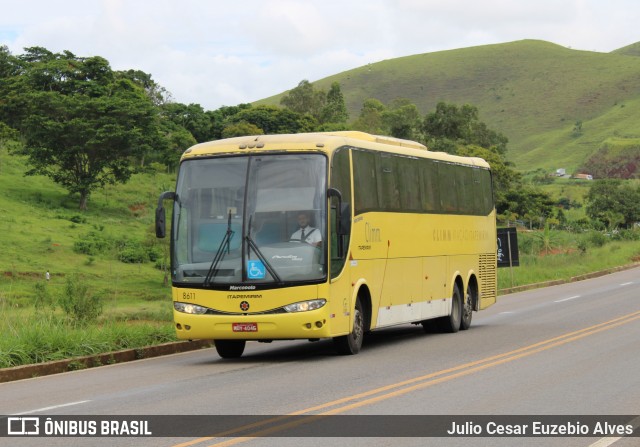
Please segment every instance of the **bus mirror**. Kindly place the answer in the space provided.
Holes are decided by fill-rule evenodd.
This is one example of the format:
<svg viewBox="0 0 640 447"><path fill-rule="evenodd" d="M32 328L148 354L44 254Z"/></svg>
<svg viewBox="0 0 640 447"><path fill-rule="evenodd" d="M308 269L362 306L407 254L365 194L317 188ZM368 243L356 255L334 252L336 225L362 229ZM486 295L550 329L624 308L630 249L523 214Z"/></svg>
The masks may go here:
<svg viewBox="0 0 640 447"><path fill-rule="evenodd" d="M163 238L166 236L165 211L164 207L158 207L156 210L155 220L156 238Z"/></svg>
<svg viewBox="0 0 640 447"><path fill-rule="evenodd" d="M336 197L341 204L342 201L342 195L340 191L338 189L334 188L329 188L327 192L327 194L329 198Z"/></svg>
<svg viewBox="0 0 640 447"><path fill-rule="evenodd" d="M174 192L168 191L162 193L158 201L158 205L156 209L155 218L155 222L156 238L164 238L166 235L166 216L164 207L162 202L166 199L174 200L176 196Z"/></svg>

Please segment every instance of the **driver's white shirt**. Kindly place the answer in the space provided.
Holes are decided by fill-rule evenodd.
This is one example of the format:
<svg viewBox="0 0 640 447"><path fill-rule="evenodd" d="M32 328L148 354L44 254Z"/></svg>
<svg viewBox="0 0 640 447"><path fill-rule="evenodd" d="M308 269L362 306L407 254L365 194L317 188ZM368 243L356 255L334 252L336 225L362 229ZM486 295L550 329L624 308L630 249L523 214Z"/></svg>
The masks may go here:
<svg viewBox="0 0 640 447"><path fill-rule="evenodd" d="M316 244L322 241L319 229L308 226L304 228L305 239L304 242L311 244ZM290 240L293 241L301 241L302 233L303 229L299 229L291 235Z"/></svg>

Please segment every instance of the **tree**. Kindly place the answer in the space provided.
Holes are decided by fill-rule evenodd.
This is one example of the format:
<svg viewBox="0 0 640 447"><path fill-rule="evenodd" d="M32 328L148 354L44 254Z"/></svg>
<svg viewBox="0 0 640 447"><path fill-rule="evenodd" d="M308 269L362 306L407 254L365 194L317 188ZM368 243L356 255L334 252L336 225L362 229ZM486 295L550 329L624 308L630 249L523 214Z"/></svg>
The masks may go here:
<svg viewBox="0 0 640 447"><path fill-rule="evenodd" d="M329 91L327 94L325 105L322 110L320 123L324 124L331 123L337 123L342 124L346 123L349 117L346 106L345 101L338 82L333 82Z"/></svg>
<svg viewBox="0 0 640 447"><path fill-rule="evenodd" d="M429 136L437 138L453 140L468 140L468 137L471 133L471 122L477 120L478 112L476 107L466 104L460 108L453 104L448 104L440 101L436 106L436 110L432 113L426 115L423 124L423 129Z"/></svg>
<svg viewBox="0 0 640 447"><path fill-rule="evenodd" d="M507 138L501 134L490 129L478 119L479 113L477 107L467 104L460 107L439 101L434 112L426 115L421 128L427 137L427 145L435 150L441 150L455 154L456 144L470 144L488 148L493 148L503 156L506 152Z"/></svg>
<svg viewBox="0 0 640 447"><path fill-rule="evenodd" d="M363 102L362 108L359 116L353 125L354 129L374 134L381 134L385 133L383 129L383 115L386 109L386 106L378 100L373 98L369 98Z"/></svg>
<svg viewBox="0 0 640 447"><path fill-rule="evenodd" d="M210 139L214 140L223 138L222 134L224 130L231 122L234 116L241 111L252 108L252 104L244 103L236 106L223 106L213 111L209 111L205 112L211 123L211 132Z"/></svg>
<svg viewBox="0 0 640 447"><path fill-rule="evenodd" d="M0 48L0 80L11 77L11 76L15 75L18 70L19 72L19 65L17 64L17 60L10 52L6 45L2 45Z"/></svg>
<svg viewBox="0 0 640 447"><path fill-rule="evenodd" d="M128 70L119 72L121 76L125 77L133 82L137 85L143 87L147 95L157 107L172 103L172 95L163 87L158 84L152 79L151 75L139 70L132 70Z"/></svg>
<svg viewBox="0 0 640 447"><path fill-rule="evenodd" d="M237 123L231 124L224 129L222 133L222 138L226 138L242 136L251 135L260 135L265 134L263 130L255 125L244 121L242 121Z"/></svg>
<svg viewBox="0 0 640 447"><path fill-rule="evenodd" d="M211 120L202 107L198 104L191 104L187 105L180 103L167 103L162 106L163 115L173 122L181 126L191 133L194 138L197 142L202 142L210 140L212 135L211 124Z"/></svg>
<svg viewBox="0 0 640 447"><path fill-rule="evenodd" d="M383 122L386 128L393 137L413 140L418 139L418 135L420 130L420 114L417 106L407 99L397 99L392 102L391 107L386 110L382 113Z"/></svg>
<svg viewBox="0 0 640 447"><path fill-rule="evenodd" d="M586 196L587 205L586 210L587 215L592 219L605 225L610 229L614 229L618 224L622 224L626 229L632 227L636 222L640 222L640 186L634 186L619 180L609 179L604 180L595 180Z"/></svg>
<svg viewBox="0 0 640 447"><path fill-rule="evenodd" d="M161 160L169 170L176 166L180 159L181 154L188 148L196 144L197 142L191 133L185 128L174 123L170 123L164 130L165 134L165 138L167 142L167 146L161 155Z"/></svg>
<svg viewBox="0 0 640 447"><path fill-rule="evenodd" d="M3 90L4 102L0 108L0 118L22 133L25 145L23 151L32 167L26 175L45 175L71 192L79 194L79 209L86 209L88 199L92 191L107 184L127 182L133 172L132 156L140 156L164 143L158 128L157 109L141 85L111 69L107 61L100 57L80 58L67 51L57 55L41 47L26 48L26 53L15 60L16 68L13 75L6 79Z"/></svg>
<svg viewBox="0 0 640 447"><path fill-rule="evenodd" d="M553 215L554 205L553 199L546 193L536 188L518 183L517 187L512 187L501 193L501 197L496 200L496 209L499 214L503 214L508 211L515 213L519 216L529 215L529 218L536 216L541 224L549 217Z"/></svg>
<svg viewBox="0 0 640 447"><path fill-rule="evenodd" d="M315 130L318 124L316 120L309 115L298 113L286 108L282 108L275 106L260 105L260 106L247 108L240 111L234 115L228 117L226 127L233 124L237 124L242 122L252 124L261 130L265 134L278 134L308 132Z"/></svg>
<svg viewBox="0 0 640 447"><path fill-rule="evenodd" d="M308 80L302 80L297 86L282 97L280 104L288 109L301 115L308 114L314 117L316 120L321 121L322 113L324 107L326 103L326 95L323 90L317 91Z"/></svg>

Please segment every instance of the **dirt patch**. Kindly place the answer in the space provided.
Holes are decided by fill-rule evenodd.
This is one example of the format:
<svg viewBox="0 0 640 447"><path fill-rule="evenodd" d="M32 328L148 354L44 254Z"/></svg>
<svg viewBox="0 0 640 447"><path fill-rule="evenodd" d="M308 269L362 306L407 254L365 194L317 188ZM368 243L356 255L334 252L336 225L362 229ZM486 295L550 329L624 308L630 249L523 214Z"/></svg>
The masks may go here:
<svg viewBox="0 0 640 447"><path fill-rule="evenodd" d="M574 253L578 250L577 249L571 248L567 248L563 249L559 248L555 248L547 251L541 251L538 256L541 257L555 255L567 254L566 255Z"/></svg>
<svg viewBox="0 0 640 447"><path fill-rule="evenodd" d="M31 278L33 279L44 278L46 272L25 272L3 271L3 276L11 278ZM63 277L66 275L63 273L53 273L49 275L52 277L56 276L59 277Z"/></svg>
<svg viewBox="0 0 640 447"><path fill-rule="evenodd" d="M133 212L141 212L145 210L146 208L146 204L144 203L136 203L128 205L128 209Z"/></svg>

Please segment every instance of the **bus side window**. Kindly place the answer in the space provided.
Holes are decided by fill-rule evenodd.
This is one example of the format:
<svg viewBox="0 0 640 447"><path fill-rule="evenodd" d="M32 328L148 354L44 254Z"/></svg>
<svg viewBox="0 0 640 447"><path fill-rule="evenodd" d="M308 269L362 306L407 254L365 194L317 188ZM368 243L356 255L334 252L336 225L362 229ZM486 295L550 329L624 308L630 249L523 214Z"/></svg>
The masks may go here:
<svg viewBox="0 0 640 447"><path fill-rule="evenodd" d="M359 150L353 150L354 179L355 197L355 215L360 214L364 212L379 209L378 190L376 176L375 153Z"/></svg>
<svg viewBox="0 0 640 447"><path fill-rule="evenodd" d="M420 160L407 157L396 157L396 172L399 173L397 177L397 185L399 190L400 200L400 205L401 209L413 211L421 211L420 194L420 179L419 170Z"/></svg>
<svg viewBox="0 0 640 447"><path fill-rule="evenodd" d="M330 207L330 225L329 232L331 256L330 271L332 278L338 276L344 267L349 245L349 238L351 223L351 213L350 204L352 203L351 190L351 176L350 151L348 147L337 149L334 154L331 167L331 187L340 191L342 199L341 222L339 226L337 219L337 214L338 198L331 198ZM343 249L340 258L338 255L339 251L338 248L340 242ZM341 235L338 231L338 227L341 227Z"/></svg>
<svg viewBox="0 0 640 447"><path fill-rule="evenodd" d="M457 213L459 209L458 204L457 186L456 182L455 167L454 165L447 163L443 163L439 165L438 175L439 173L438 179L441 203L442 211L449 213Z"/></svg>
<svg viewBox="0 0 640 447"><path fill-rule="evenodd" d="M420 175L420 179L422 203L422 210L425 212L438 212L441 210L440 201L440 194L438 176L438 163L432 160L426 159L418 160L420 167L419 171Z"/></svg>

